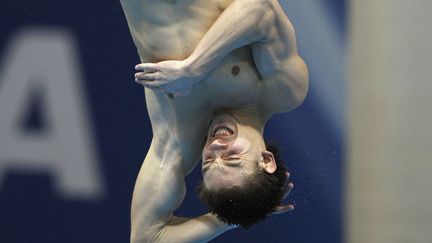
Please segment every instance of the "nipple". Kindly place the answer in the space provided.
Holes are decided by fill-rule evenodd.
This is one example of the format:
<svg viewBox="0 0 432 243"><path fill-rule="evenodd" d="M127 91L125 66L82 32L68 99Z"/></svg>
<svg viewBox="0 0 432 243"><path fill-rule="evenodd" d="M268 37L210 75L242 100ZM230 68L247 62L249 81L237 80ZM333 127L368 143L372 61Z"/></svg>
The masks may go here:
<svg viewBox="0 0 432 243"><path fill-rule="evenodd" d="M237 65L235 65L231 70L232 75L237 76L240 72L240 67Z"/></svg>

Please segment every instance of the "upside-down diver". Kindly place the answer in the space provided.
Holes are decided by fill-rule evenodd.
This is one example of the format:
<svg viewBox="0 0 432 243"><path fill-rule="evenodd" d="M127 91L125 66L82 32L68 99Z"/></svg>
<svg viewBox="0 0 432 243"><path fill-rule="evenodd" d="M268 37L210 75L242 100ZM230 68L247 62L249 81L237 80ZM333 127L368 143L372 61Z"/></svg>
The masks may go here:
<svg viewBox="0 0 432 243"><path fill-rule="evenodd" d="M263 138L263 131L266 121L275 113L291 111L303 102L308 88L308 76L307 67L297 52L294 29L277 0L121 0L131 33L142 63L137 65L136 81L145 86L146 103L152 127L153 137L150 147L140 171L134 189L131 213L131 242L188 242L207 241L239 224L246 228L274 212L284 212L292 209L293 205L280 205L282 199L292 187L292 183L287 183L287 172L276 152L266 145ZM200 197L208 206L211 213L194 218L182 218L174 216L173 212L180 206L186 192L184 178L195 166L202 155L203 183L198 187Z"/></svg>

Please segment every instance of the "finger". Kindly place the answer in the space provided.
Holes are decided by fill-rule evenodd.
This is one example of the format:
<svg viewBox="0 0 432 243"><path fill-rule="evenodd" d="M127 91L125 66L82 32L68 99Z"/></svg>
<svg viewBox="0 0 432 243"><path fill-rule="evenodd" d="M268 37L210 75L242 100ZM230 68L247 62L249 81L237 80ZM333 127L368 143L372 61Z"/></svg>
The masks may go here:
<svg viewBox="0 0 432 243"><path fill-rule="evenodd" d="M284 198L289 194L292 189L294 185L291 183L289 183L289 181L290 173L288 172L286 172L286 179L284 187L284 197L282 198L286 199Z"/></svg>
<svg viewBox="0 0 432 243"><path fill-rule="evenodd" d="M280 205L275 207L275 212L272 213L274 214L280 214L288 212L294 210L294 208L295 208L293 204L290 204L286 205Z"/></svg>
<svg viewBox="0 0 432 243"><path fill-rule="evenodd" d="M294 186L294 185L293 183L289 183L285 188L287 188L284 190L286 190L285 192L282 200L285 200L288 196L292 190Z"/></svg>
<svg viewBox="0 0 432 243"><path fill-rule="evenodd" d="M157 64L153 63L143 63L139 64L135 66L135 70L139 71L148 72L154 72L158 71Z"/></svg>
<svg viewBox="0 0 432 243"><path fill-rule="evenodd" d="M153 81L158 79L159 75L158 73L150 73L138 72L136 73L135 74L135 78L136 80Z"/></svg>

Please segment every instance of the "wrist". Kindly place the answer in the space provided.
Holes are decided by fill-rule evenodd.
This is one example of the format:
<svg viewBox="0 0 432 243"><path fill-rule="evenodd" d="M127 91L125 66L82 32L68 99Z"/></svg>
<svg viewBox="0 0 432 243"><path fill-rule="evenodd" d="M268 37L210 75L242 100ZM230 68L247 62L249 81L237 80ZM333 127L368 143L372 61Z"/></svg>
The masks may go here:
<svg viewBox="0 0 432 243"><path fill-rule="evenodd" d="M199 61L200 60L194 57L195 56L190 56L183 61L184 63L184 69L187 74L191 77L198 81L202 80L207 73L209 72L208 68L206 68L206 65Z"/></svg>

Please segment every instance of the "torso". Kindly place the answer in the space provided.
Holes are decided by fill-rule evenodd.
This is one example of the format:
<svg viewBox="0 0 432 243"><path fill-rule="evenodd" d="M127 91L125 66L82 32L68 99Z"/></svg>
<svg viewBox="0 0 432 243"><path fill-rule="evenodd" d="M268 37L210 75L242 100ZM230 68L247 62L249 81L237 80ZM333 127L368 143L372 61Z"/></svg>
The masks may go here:
<svg viewBox="0 0 432 243"><path fill-rule="evenodd" d="M251 55L250 47L244 47L236 50L227 56L199 83L195 85L191 93L187 96L174 99L169 98L166 94L145 88L146 103L153 130L153 140L137 179L132 204L132 232L136 232L149 241L155 241L163 238L162 234L173 218L172 212L177 209L183 200L185 191L184 176L193 169L199 160L207 132L207 127L215 110L221 108L241 109L253 112L263 100L260 100L262 85ZM191 54L203 36L222 12L234 0L122 0L131 33L143 63L154 62L165 60L183 60Z"/></svg>
<svg viewBox="0 0 432 243"><path fill-rule="evenodd" d="M199 158L208 123L214 110L221 107L228 108L242 107L246 105L251 105L252 101L256 102L260 94L260 85L259 76L253 63L249 47L243 47L233 52L223 59L217 67L207 75L205 79L196 85L189 96L173 99L168 97L163 93L146 89L146 99L148 111L152 123L154 135L163 140L175 138L181 147L183 158L187 163L182 163L186 170L191 170ZM189 56L203 36L226 7L233 0L141 0L140 5L142 9L134 12L141 12L140 19L140 27L131 30L134 41L137 47L142 62L156 62L164 60L183 60Z"/></svg>

